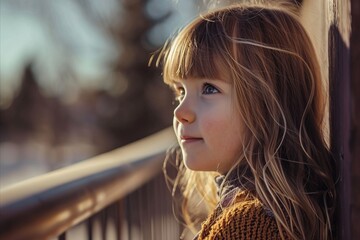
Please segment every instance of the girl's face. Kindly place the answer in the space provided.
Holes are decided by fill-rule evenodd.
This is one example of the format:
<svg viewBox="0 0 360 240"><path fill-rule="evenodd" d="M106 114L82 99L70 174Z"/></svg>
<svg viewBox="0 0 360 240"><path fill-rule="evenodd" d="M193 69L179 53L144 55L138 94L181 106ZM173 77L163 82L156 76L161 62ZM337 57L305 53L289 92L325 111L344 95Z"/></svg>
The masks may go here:
<svg viewBox="0 0 360 240"><path fill-rule="evenodd" d="M174 119L173 123L175 132L182 151L184 163L190 169L200 171L216 171L220 173L226 173L236 161L240 155L242 146L242 123L239 115L232 104L232 86L227 82L220 80L197 79L178 80L173 85L180 103L174 111Z"/></svg>

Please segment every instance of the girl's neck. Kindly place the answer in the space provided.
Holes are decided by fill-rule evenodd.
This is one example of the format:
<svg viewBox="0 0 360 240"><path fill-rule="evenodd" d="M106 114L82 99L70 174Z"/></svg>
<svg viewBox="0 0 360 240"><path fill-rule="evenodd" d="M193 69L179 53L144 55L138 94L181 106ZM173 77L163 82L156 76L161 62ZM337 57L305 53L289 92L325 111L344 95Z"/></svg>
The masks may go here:
<svg viewBox="0 0 360 240"><path fill-rule="evenodd" d="M217 186L217 193L220 200L219 203L220 207L228 207L235 200L235 196L240 192L244 192L246 196L253 195L254 190L252 182L249 177L249 174L246 174L247 171L241 171L235 170L225 175L220 175L215 178L215 182Z"/></svg>

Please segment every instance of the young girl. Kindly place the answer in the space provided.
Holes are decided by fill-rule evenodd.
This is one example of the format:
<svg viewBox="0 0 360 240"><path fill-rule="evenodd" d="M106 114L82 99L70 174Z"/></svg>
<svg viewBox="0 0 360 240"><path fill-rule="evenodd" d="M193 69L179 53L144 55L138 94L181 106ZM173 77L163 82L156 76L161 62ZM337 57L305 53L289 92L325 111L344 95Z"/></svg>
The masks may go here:
<svg viewBox="0 0 360 240"><path fill-rule="evenodd" d="M190 227L196 227L196 211L201 208L199 204L205 202L210 214L202 224L195 239L333 239L332 222L335 204L334 169L332 159L323 137L323 120L325 103L319 66L313 46L306 32L295 15L281 7L235 5L208 13L196 19L184 28L163 50L159 59L163 64L164 81L174 89L179 104L174 111L174 129L181 149L178 175L174 182L174 188L179 189L183 197L183 216Z"/></svg>

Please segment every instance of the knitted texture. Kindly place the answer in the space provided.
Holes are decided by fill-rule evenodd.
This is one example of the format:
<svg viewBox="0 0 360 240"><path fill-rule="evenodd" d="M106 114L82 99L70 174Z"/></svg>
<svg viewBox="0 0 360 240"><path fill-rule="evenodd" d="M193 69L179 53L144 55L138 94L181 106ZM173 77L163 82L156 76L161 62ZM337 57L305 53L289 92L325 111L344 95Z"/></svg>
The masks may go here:
<svg viewBox="0 0 360 240"><path fill-rule="evenodd" d="M228 207L224 209L218 207L207 219L202 225L202 227L197 239L200 240L220 240L224 239L229 240L266 240L281 239L275 219L270 211L265 209L264 207L258 199L251 199L245 200L243 199L232 204Z"/></svg>

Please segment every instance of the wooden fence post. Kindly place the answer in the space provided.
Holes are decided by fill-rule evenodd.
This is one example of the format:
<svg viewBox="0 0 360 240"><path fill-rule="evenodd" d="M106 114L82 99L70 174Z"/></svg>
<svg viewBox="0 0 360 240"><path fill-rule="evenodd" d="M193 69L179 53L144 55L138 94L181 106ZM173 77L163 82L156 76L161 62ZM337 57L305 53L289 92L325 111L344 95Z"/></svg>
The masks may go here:
<svg viewBox="0 0 360 240"><path fill-rule="evenodd" d="M350 101L351 106L350 113L350 117L351 125L349 131L350 138L348 143L350 148L351 156L350 178L352 187L351 190L350 210L351 216L350 220L351 226L351 233L352 239L360 239L360 230L359 226L360 220L360 110L359 106L360 102L360 1L356 0L351 0L351 16L352 20L351 25L352 33L350 39L350 92L351 96Z"/></svg>

